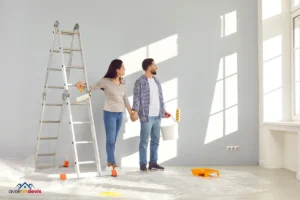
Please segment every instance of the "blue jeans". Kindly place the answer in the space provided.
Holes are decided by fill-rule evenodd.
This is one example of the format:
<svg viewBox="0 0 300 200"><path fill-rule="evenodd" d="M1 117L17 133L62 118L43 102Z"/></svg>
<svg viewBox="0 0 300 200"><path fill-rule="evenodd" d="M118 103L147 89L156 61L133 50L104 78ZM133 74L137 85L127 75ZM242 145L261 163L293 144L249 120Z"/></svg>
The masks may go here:
<svg viewBox="0 0 300 200"><path fill-rule="evenodd" d="M158 159L158 149L160 138L160 130L161 118L159 117L152 117L148 116L148 122L146 123L141 123L140 138L139 150L139 154L140 164L147 164L147 151L149 139L149 135L151 136L150 147L150 160L151 164L152 162L156 163Z"/></svg>
<svg viewBox="0 0 300 200"><path fill-rule="evenodd" d="M104 109L103 115L105 128L106 134L106 147L107 157L107 161L112 164L116 164L115 161L114 153L115 151L115 145L118 135L120 129L122 124L123 118L123 113L121 112L113 112L105 111Z"/></svg>

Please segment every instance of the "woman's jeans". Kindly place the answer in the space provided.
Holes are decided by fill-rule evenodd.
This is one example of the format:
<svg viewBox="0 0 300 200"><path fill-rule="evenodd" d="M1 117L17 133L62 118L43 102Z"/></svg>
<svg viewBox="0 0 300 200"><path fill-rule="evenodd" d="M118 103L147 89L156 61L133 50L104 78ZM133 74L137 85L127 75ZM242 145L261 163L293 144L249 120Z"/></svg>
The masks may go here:
<svg viewBox="0 0 300 200"><path fill-rule="evenodd" d="M123 118L123 112L113 112L105 111L105 109L103 115L105 128L106 134L106 147L107 157L107 161L112 164L116 164L114 154L115 149L115 145L118 135L120 128L122 124Z"/></svg>

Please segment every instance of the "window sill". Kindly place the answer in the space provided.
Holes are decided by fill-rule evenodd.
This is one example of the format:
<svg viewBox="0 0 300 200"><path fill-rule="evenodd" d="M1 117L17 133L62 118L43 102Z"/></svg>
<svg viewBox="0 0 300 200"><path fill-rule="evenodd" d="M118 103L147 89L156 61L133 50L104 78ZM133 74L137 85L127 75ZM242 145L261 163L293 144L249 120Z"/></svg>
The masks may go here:
<svg viewBox="0 0 300 200"><path fill-rule="evenodd" d="M289 126L296 127L300 127L300 122L296 121L288 121L286 122L264 122L263 125L279 126Z"/></svg>

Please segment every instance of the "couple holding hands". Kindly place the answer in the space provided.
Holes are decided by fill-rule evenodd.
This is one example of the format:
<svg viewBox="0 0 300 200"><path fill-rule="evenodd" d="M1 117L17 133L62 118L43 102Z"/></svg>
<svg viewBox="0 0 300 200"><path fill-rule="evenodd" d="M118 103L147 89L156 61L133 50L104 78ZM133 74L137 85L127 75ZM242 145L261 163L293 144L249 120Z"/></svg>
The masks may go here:
<svg viewBox="0 0 300 200"><path fill-rule="evenodd" d="M157 164L158 156L158 149L160 137L160 130L161 118L170 117L169 113L165 111L162 88L160 82L155 78L157 67L153 59L151 58L147 58L142 63L142 67L145 72L140 78L136 80L134 87L133 98L133 104L131 108L126 92L126 84L122 77L125 75L125 68L123 62L118 59L112 61L105 76L95 84L89 86L90 92L100 89L104 91L105 95L105 104L103 110L103 116L106 134L107 167L113 167L113 171L117 167L114 155L115 149L115 145L123 119L123 114L125 107L130 115L132 121L139 119L141 124L139 148L139 158L140 170L145 171L148 169L157 169L164 170L164 168ZM151 137L150 146L150 161L147 169L147 149L149 141L149 137ZM85 88L86 84L80 80L75 86Z"/></svg>

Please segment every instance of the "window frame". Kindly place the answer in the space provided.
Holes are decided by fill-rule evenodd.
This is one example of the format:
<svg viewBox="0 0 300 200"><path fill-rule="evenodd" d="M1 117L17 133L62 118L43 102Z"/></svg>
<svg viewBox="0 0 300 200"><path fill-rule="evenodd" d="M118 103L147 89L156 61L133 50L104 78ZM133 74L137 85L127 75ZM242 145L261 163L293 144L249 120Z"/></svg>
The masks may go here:
<svg viewBox="0 0 300 200"><path fill-rule="evenodd" d="M291 115L292 121L300 121L300 112L297 116L296 112L296 108L295 95L296 95L295 90L295 71L294 48L294 18L298 17L299 16L300 18L300 9L297 9L298 10L294 10L291 14L290 22L291 32L291 58L291 91L292 95L291 102L291 111L292 117ZM300 94L300 88L299 90L299 96ZM300 8L300 5L296 7L298 7ZM298 103L300 104L300 100ZM298 48L299 50L300 48L300 47ZM300 71L298 72L300 73ZM300 74L298 75L300 76ZM300 42L300 39L299 40Z"/></svg>

